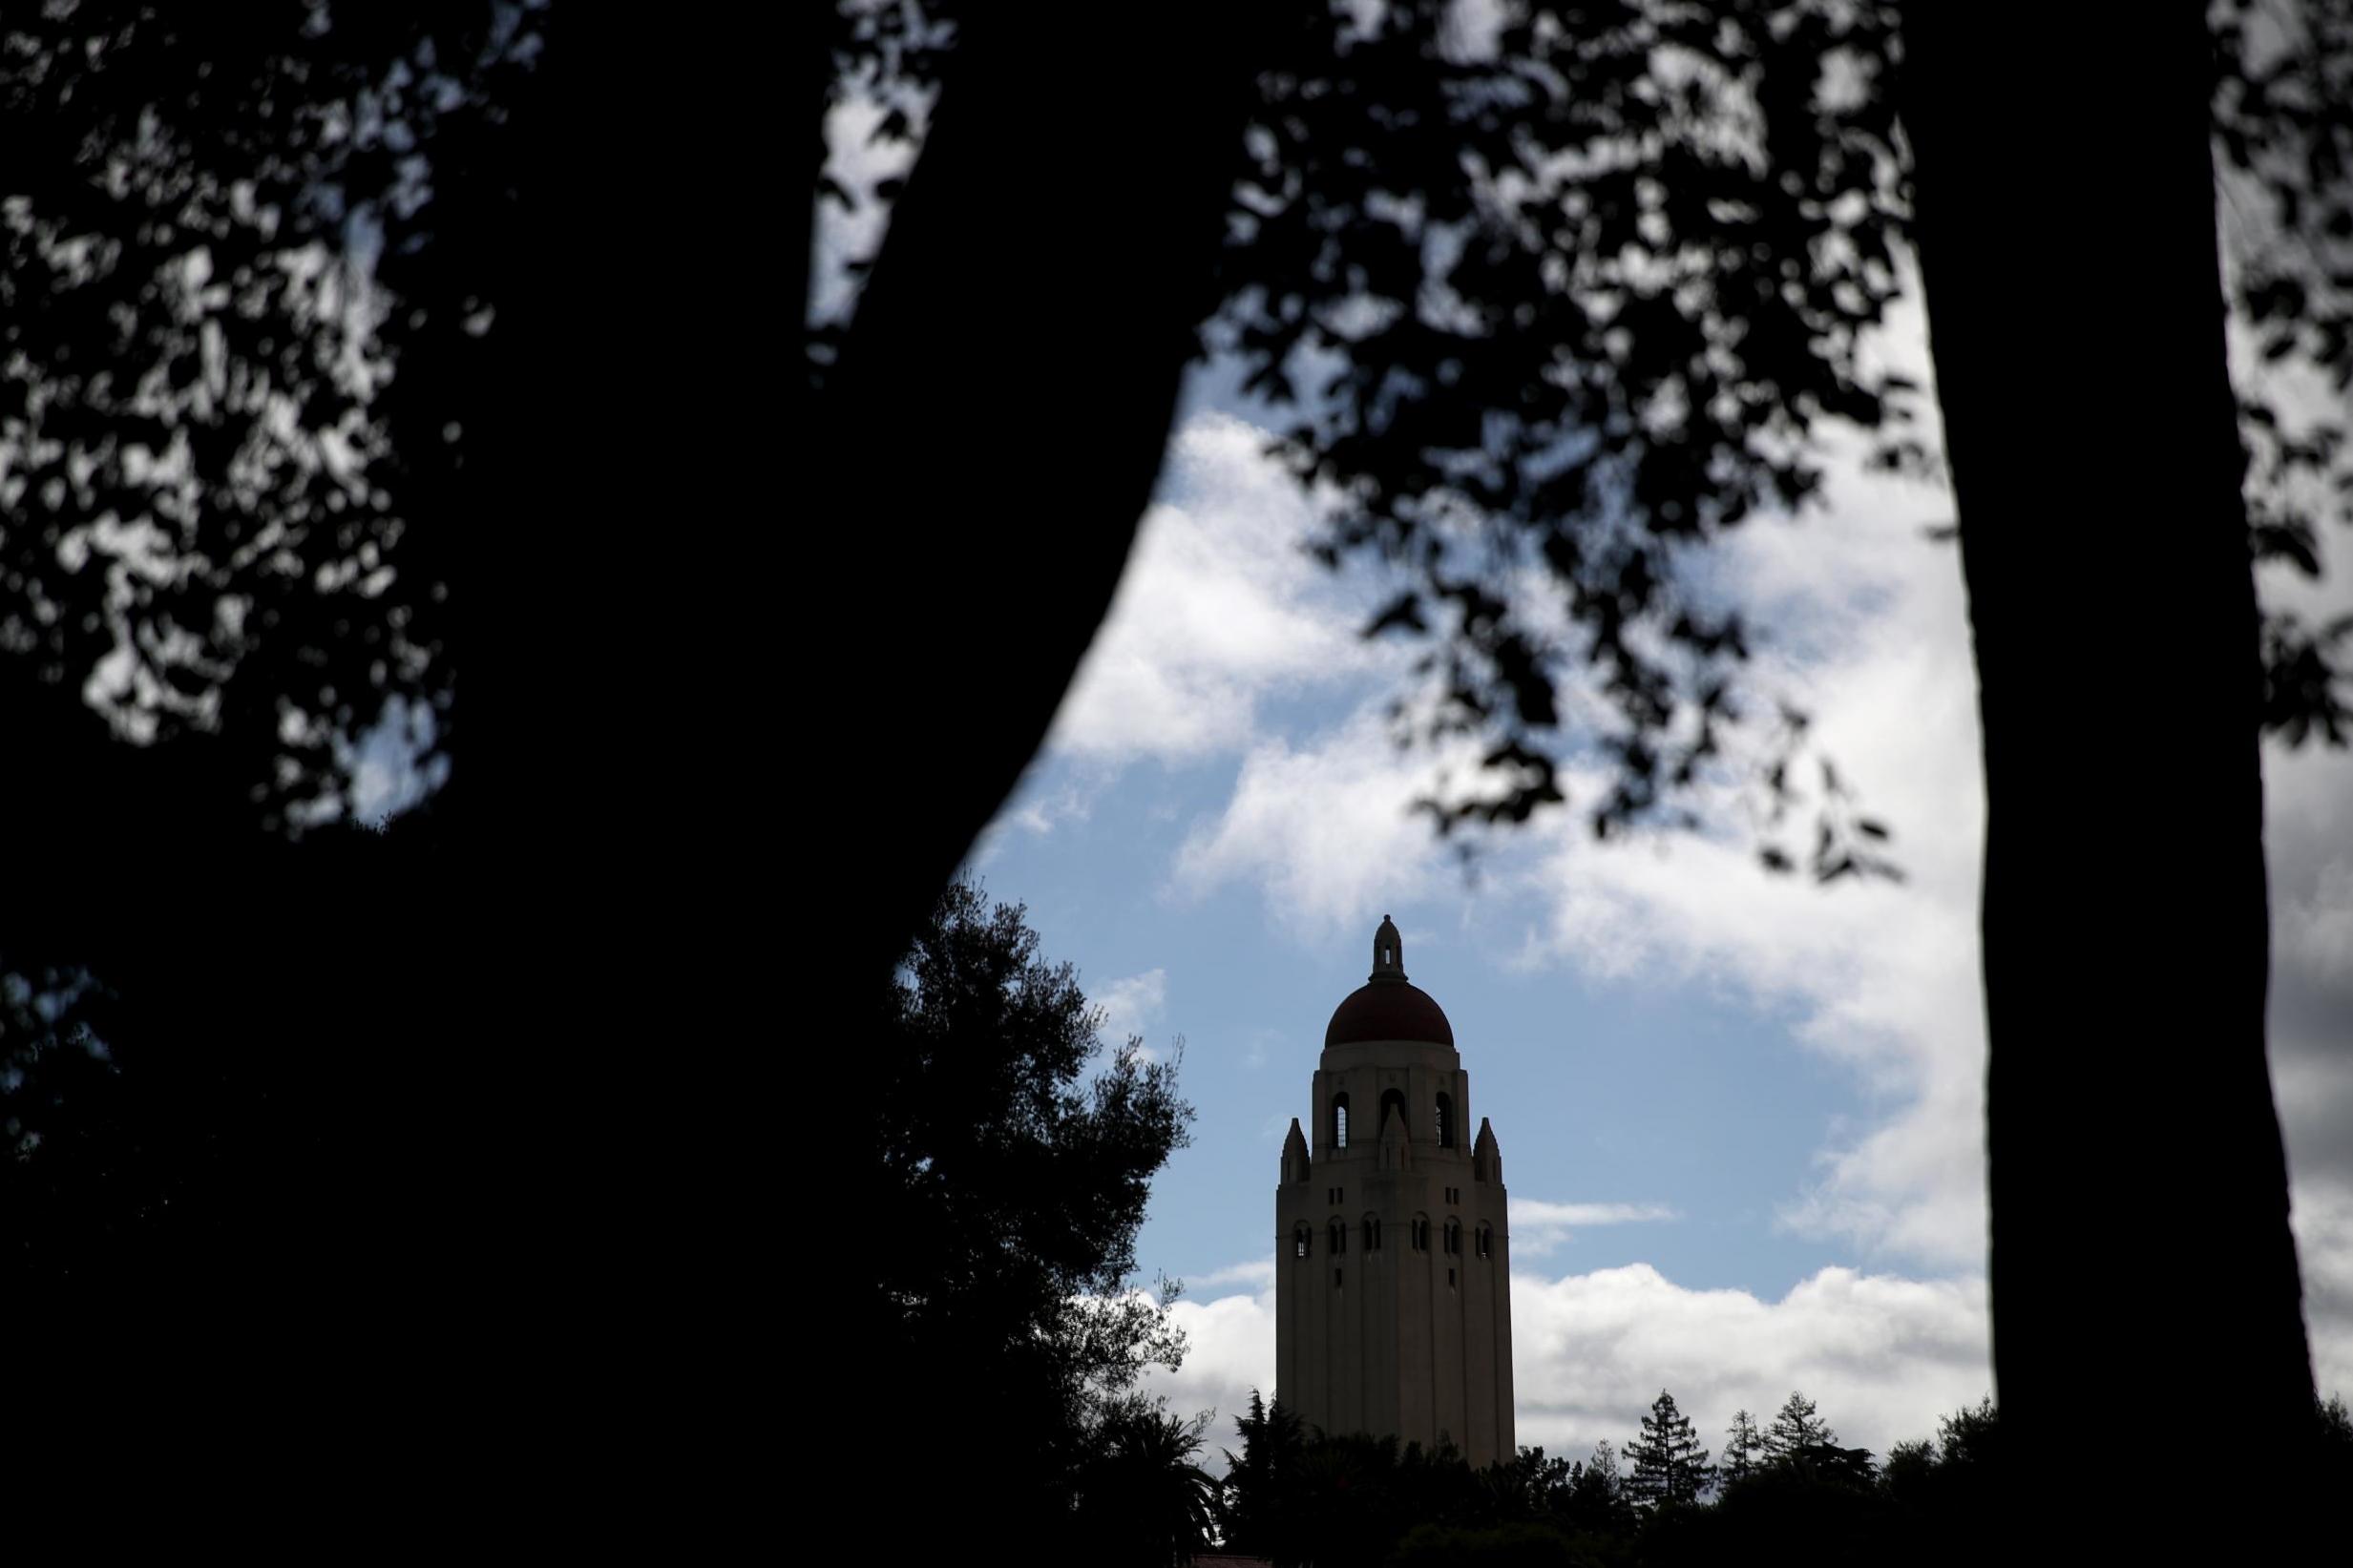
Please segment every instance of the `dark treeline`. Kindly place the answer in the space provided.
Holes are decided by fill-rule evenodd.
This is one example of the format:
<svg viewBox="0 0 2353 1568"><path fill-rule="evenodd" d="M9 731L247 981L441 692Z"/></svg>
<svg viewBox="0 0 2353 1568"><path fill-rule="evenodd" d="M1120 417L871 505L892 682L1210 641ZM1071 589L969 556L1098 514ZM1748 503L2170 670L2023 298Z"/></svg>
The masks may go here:
<svg viewBox="0 0 2353 1568"><path fill-rule="evenodd" d="M1812 1402L1796 1392L1761 1427L1745 1410L1735 1416L1714 1464L1665 1390L1634 1436L1574 1460L1524 1446L1514 1459L1476 1471L1448 1446L1434 1453L1392 1439L1309 1433L1287 1409L1253 1395L1222 1489L1218 1551L1269 1558L1280 1565L1386 1563L1407 1568L1481 1564L1569 1568L1715 1563L1974 1563L2036 1543L2009 1505L2016 1471L1991 1399L1943 1417L1934 1437L1899 1442L1883 1456L1843 1446ZM2353 1484L2353 1423L2341 1397L2316 1411L2316 1468L2286 1484L2336 1491ZM2085 1496L2075 1525L2099 1535L2103 1501ZM2114 1434L2087 1427L2085 1442L2112 1441ZM2267 1505L2249 1494L2250 1518Z"/></svg>

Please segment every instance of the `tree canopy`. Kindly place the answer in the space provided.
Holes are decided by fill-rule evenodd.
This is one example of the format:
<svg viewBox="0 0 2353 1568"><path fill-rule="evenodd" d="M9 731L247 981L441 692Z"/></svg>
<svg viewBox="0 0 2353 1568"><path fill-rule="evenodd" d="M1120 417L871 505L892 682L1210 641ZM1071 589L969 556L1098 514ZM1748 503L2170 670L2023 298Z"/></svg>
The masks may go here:
<svg viewBox="0 0 2353 1568"><path fill-rule="evenodd" d="M1691 785L1710 777L1760 784L1780 812L1803 800L1814 829L1803 858L1774 838L1760 851L1775 869L1805 860L1819 876L1892 870L1886 825L1866 818L1834 766L1800 769L1805 715L1747 670L1763 629L1707 562L1707 543L1753 517L1814 505L1835 449L1907 474L1942 476L1926 388L1878 348L1899 302L1917 295L1901 7L1860 0L1621 1L1601 7L1507 4L1483 22L1452 0L1405 0L1375 10L1302 5L1261 61L1233 178L1208 348L1239 359L1247 387L1297 410L1273 446L1286 466L1336 501L1321 557L1398 584L1365 632L1420 643L1419 682L1393 703L1401 736L1479 738L1481 772L1423 803L1439 827L1520 821L1565 799L1564 766L1575 763L1601 782L1584 808L1597 832L1693 818ZM2353 274L2344 260L2346 6L2328 0L2294 9L2288 39L2237 0L2217 11L2216 136L2238 178L2232 303L2274 367L2307 368L2342 392ZM2290 377L2243 388L2241 429L2257 452L2251 540L2258 555L2319 572L2319 518L2353 516L2341 421L2302 412ZM841 10L835 89L890 104L876 137L920 139L907 106L955 75L955 43L973 24L951 0ZM2314 627L2284 607L2266 615L2267 726L2343 740L2342 626ZM838 323L815 336L821 357L842 350Z"/></svg>
<svg viewBox="0 0 2353 1568"><path fill-rule="evenodd" d="M170 750L211 778L208 828L284 831L354 807L353 747L382 721L401 725L429 775L453 730L455 540L449 511L476 408L465 392L503 288L477 246L495 240L500 128L526 104L542 19L528 9L452 0L389 13L285 0L217 10L95 2L12 13L1 31L0 121L16 155L0 230L0 669L15 713L63 734L85 700L124 742Z"/></svg>
<svg viewBox="0 0 2353 1568"><path fill-rule="evenodd" d="M1198 1487L1149 1488L1200 1436L1132 1402L1129 1390L1146 1366L1176 1366L1183 1345L1166 1313L1174 1289L1164 1281L1156 1298L1131 1290L1136 1241L1153 1176L1184 1139L1190 1110L1175 1093L1180 1053L1155 1060L1136 1038L1105 1054L1096 1035L1103 1014L1088 1003L1070 965L1047 962L1019 905L991 904L976 885L960 881L944 891L856 1054L865 1070L846 1110L859 1128L849 1190L856 1195L855 1292L847 1309L862 1362L875 1369L870 1396L885 1410L917 1410L948 1393L989 1424L993 1443L1023 1459L1017 1472L970 1475L970 1506L1005 1509L1024 1529L1052 1530L1073 1488L1081 1489L1084 1528L1099 1535L1125 1522L1180 1537Z"/></svg>

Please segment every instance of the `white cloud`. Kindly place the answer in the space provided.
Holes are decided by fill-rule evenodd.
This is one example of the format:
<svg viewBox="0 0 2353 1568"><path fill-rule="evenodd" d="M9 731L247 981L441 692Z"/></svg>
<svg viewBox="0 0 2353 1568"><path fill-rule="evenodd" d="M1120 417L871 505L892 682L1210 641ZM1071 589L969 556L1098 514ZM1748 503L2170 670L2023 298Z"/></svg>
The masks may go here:
<svg viewBox="0 0 2353 1568"><path fill-rule="evenodd" d="M1098 1034L1115 1045L1124 1045L1130 1037L1146 1034L1148 1024L1158 1019L1165 1007L1166 995L1166 973L1164 968L1155 968L1142 973L1113 980L1088 992L1089 1000L1102 1010L1104 1018Z"/></svg>
<svg viewBox="0 0 2353 1568"><path fill-rule="evenodd" d="M1933 1435L1937 1419L1989 1392L1987 1298L1982 1280L1908 1279L1826 1267L1773 1302L1741 1290L1694 1290L1676 1286L1646 1264L1552 1279L1519 1273L1512 1280L1518 1440L1579 1457L1600 1438L1618 1443L1637 1432L1640 1417L1665 1387L1715 1450L1734 1410L1746 1409L1764 1420L1796 1389L1814 1398L1843 1442L1883 1454L1894 1441ZM1275 1312L1272 1260L1260 1260L1202 1278L1260 1286L1211 1300L1180 1299L1171 1309L1189 1345L1178 1373L1154 1372L1145 1385L1183 1415L1216 1409L1212 1444L1234 1445L1232 1418L1246 1410L1250 1390L1274 1394Z"/></svg>
<svg viewBox="0 0 2353 1568"><path fill-rule="evenodd" d="M1166 1397L1173 1413L1187 1416L1214 1410L1218 1415L1207 1435L1204 1453L1212 1470L1223 1470L1222 1449L1240 1447L1233 1421L1246 1412L1252 1390L1271 1400L1275 1390L1275 1322L1271 1258L1263 1264L1267 1284L1256 1292L1230 1294L1212 1300L1178 1299L1169 1309L1173 1320L1186 1335L1187 1348L1176 1373L1154 1368L1142 1382L1145 1392ZM1261 1265L1246 1264L1240 1270L1255 1270Z"/></svg>
<svg viewBox="0 0 2353 1568"><path fill-rule="evenodd" d="M1149 510L1109 615L1057 717L1047 746L1058 754L1119 763L1146 758L1182 763L1242 750L1257 737L1259 705L1276 694L1320 687L1360 674L1372 656L1355 633L1361 617L1351 590L1336 585L1300 548L1316 524L1316 506L1289 475L1263 454L1267 433L1226 414L1205 413L1189 418L1171 442L1161 501Z"/></svg>
<svg viewBox="0 0 2353 1568"><path fill-rule="evenodd" d="M1180 895L1200 896L1234 881L1259 883L1273 919L1304 940L1320 943L1363 929L1371 912L1425 901L1460 885L1426 820L1411 813L1411 802L1430 789L1436 764L1425 753L1399 754L1378 714L1369 706L1346 723L1296 749L1281 739L1263 742L1246 756L1229 804L1219 816L1197 826L1179 848L1171 885Z"/></svg>
<svg viewBox="0 0 2353 1568"><path fill-rule="evenodd" d="M2292 1219L2303 1277L2306 1315L2317 1388L2322 1394L2341 1393L2353 1400L2353 1188L2339 1182L2298 1181Z"/></svg>
<svg viewBox="0 0 2353 1568"><path fill-rule="evenodd" d="M1520 1441L1576 1457L1603 1438L1617 1444L1637 1432L1639 1420L1663 1387L1715 1451L1734 1411L1745 1408L1763 1421L1796 1390L1814 1399L1843 1443L1883 1454L1894 1441L1933 1435L1937 1418L1990 1392L1987 1296L1982 1281L1907 1279L1826 1267L1772 1302L1741 1290L1692 1290L1674 1285L1646 1264L1549 1280L1520 1274L1513 1279L1514 1364Z"/></svg>
<svg viewBox="0 0 2353 1568"><path fill-rule="evenodd" d="M1187 1278L1187 1288L1198 1291L1231 1285L1244 1285L1259 1291L1272 1289L1275 1281L1276 1264L1272 1254L1265 1258L1224 1266L1200 1276Z"/></svg>
<svg viewBox="0 0 2353 1568"><path fill-rule="evenodd" d="M1512 1250L1521 1257L1544 1256L1572 1239L1572 1230L1586 1227L1670 1221L1680 1218L1670 1206L1657 1203L1590 1202L1558 1202L1514 1197L1508 1203Z"/></svg>
<svg viewBox="0 0 2353 1568"><path fill-rule="evenodd" d="M1832 885L1763 875L1730 795L1713 804L1720 830L1598 850L1578 832L1556 829L1520 885L1544 911L1520 963L1565 962L1596 977L1713 987L1761 1009L1796 1013L1796 1037L1856 1073L1879 1107L1875 1120L1820 1153L1817 1181L1781 1205L1784 1224L1944 1267L1982 1267L1985 1231L1981 1141L1984 1045L1977 929L1980 846L1984 820L1973 673L1957 555L1923 539L1921 524L1950 512L1938 491L1868 478L1845 462L1835 467L1827 509L1796 524L1764 523L1728 542L1727 574L1784 636L1758 659L1759 682L1792 692L1812 713L1820 748L1861 791L1868 813L1891 825L1905 882Z"/></svg>
<svg viewBox="0 0 2353 1568"><path fill-rule="evenodd" d="M2272 745L2263 759L2273 933L2270 1031L2274 1087L2292 1175L2292 1214L2305 1286L2306 1316L2319 1388L2353 1396L2353 756L2311 747L2293 753ZM2353 598L2353 585L2340 584L2340 592Z"/></svg>

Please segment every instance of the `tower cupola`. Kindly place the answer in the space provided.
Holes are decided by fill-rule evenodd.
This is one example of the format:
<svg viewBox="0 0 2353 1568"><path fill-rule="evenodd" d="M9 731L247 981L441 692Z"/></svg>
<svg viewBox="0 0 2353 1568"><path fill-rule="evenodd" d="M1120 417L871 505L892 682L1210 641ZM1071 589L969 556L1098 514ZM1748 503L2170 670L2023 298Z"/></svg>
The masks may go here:
<svg viewBox="0 0 2353 1568"><path fill-rule="evenodd" d="M1375 933L1373 948L1374 966L1366 983L1342 1001L1328 1024L1325 1046L1391 1041L1451 1046L1455 1043L1450 1024L1437 1001L1408 980L1403 967L1401 936L1392 918L1385 916Z"/></svg>

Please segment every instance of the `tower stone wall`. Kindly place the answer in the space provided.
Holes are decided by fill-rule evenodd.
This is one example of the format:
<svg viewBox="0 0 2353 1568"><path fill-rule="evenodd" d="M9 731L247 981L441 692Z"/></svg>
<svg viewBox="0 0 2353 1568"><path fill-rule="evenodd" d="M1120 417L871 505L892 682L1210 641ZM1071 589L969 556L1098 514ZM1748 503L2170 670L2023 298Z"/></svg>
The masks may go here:
<svg viewBox="0 0 2353 1568"><path fill-rule="evenodd" d="M1376 937L1374 973L1334 1014L1314 1077L1308 1133L1294 1118L1283 1153L1277 1197L1277 1397L1310 1425L1331 1433L1390 1434L1429 1447L1449 1438L1476 1467L1515 1453L1506 1202L1498 1140L1484 1118L1473 1137L1471 1086L1442 1011L1405 977L1397 930L1385 918Z"/></svg>

